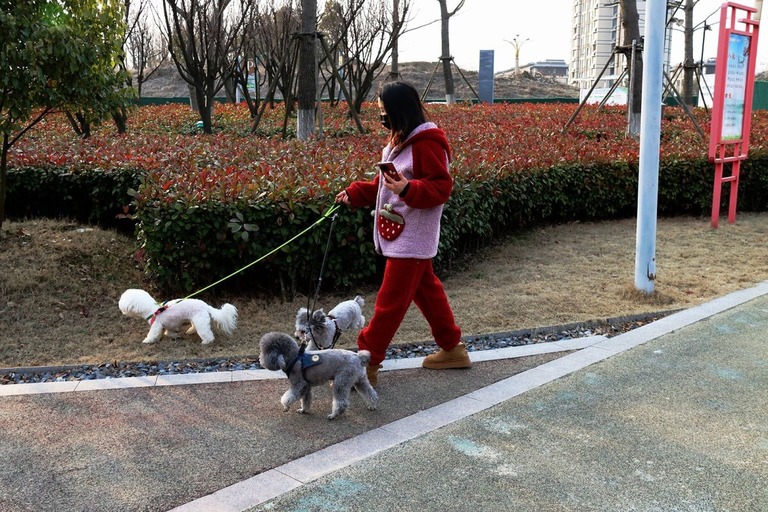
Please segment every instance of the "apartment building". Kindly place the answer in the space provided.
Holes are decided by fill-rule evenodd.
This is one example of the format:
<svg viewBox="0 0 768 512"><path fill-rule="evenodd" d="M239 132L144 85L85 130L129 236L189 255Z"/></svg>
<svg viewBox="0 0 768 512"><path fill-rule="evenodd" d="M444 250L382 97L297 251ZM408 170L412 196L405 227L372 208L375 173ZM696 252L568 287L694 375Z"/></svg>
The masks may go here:
<svg viewBox="0 0 768 512"><path fill-rule="evenodd" d="M600 78L597 85L601 87L609 87L619 78L626 66L625 56L617 52L611 61L616 46L629 46L632 42L621 41L621 13L617 0L573 0L572 43L568 78L570 84L588 89ZM646 0L636 0L641 34L643 34Z"/></svg>

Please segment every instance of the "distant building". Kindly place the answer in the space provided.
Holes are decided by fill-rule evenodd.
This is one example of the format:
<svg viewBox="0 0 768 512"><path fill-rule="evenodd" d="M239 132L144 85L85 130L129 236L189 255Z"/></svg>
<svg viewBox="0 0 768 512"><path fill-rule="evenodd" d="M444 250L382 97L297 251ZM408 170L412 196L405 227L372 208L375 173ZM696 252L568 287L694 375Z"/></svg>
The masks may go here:
<svg viewBox="0 0 768 512"><path fill-rule="evenodd" d="M573 0L572 39L568 80L570 84L589 89L596 81L599 87L610 87L622 74L626 67L626 59L622 53L613 53L617 46L631 46L631 41L621 42L622 28L621 13L618 2L608 2L604 0ZM646 4L646 0L637 0L637 9L639 17L639 31L643 35ZM636 41L639 46L642 41Z"/></svg>
<svg viewBox="0 0 768 512"><path fill-rule="evenodd" d="M566 77L568 74L568 66L564 60L560 59L547 59L543 61L533 62L520 67L520 72L527 72L534 76L549 77L553 78Z"/></svg>

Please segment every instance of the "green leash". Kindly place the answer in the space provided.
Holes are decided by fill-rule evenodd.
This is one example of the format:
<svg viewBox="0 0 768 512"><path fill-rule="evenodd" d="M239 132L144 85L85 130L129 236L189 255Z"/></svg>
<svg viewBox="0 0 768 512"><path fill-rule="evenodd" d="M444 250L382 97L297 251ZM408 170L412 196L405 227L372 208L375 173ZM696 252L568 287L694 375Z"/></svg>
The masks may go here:
<svg viewBox="0 0 768 512"><path fill-rule="evenodd" d="M186 300L197 295L213 287L234 276L256 264L288 245L305 234L324 221L340 207L340 204L334 204L315 222L292 238L256 260L241 268L221 279L185 297Z"/></svg>

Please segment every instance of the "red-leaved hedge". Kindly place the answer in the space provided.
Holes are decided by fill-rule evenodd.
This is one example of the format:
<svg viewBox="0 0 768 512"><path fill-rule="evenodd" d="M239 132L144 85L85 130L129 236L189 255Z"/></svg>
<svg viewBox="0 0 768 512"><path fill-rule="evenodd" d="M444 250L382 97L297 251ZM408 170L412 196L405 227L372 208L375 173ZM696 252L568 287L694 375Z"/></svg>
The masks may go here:
<svg viewBox="0 0 768 512"><path fill-rule="evenodd" d="M35 215L72 216L109 225L126 212L135 220L139 250L148 274L163 288L192 291L234 271L263 256L317 220L332 203L334 195L351 181L371 176L386 135L374 105L365 105L361 118L368 134L360 135L343 107L323 106L324 138L306 142L281 138L284 118L283 108L268 109L256 135L250 133L251 121L244 106L216 104L213 136L197 133L195 114L184 104L139 107L131 113L127 135L117 135L109 123L97 128L89 139L79 141L62 116L51 116L15 146L10 156L8 216ZM578 106L574 104L539 104L429 105L430 118L446 131L453 150L454 193L445 210L438 267L485 244L503 233L538 223L613 218L635 215L639 141L626 136L626 111L620 107L585 107L565 132L564 127ZM713 167L707 160L708 142L700 138L692 123L679 107L663 107L659 184L659 214L704 214L711 206ZM342 287L373 279L378 264L372 250L370 212L341 210L334 224L325 280L332 286ZM264 261L240 274L237 285L261 286L291 294L318 271L330 223L326 222ZM740 209L763 210L768 204L768 112L753 112L750 157L741 170ZM697 108L695 118L708 135L709 112ZM296 119L288 119L287 129L291 135Z"/></svg>

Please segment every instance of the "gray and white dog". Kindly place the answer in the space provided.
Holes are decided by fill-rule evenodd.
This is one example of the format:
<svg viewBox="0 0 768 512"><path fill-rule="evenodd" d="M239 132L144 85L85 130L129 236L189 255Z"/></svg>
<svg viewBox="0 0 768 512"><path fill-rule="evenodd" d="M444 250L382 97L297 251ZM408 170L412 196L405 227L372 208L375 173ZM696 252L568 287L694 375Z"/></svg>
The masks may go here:
<svg viewBox="0 0 768 512"><path fill-rule="evenodd" d="M367 377L366 368L370 360L370 353L366 351L355 352L341 349L331 349L323 351L307 351L302 354L296 341L289 334L278 332L269 332L260 339L260 365L269 370L283 370L287 375L290 386L280 399L285 411L297 400L301 400L300 414L309 412L311 404L311 388L332 381L333 400L331 413L327 416L329 420L337 418L347 409L352 387L365 399L369 410L375 410L378 403L377 393L370 384Z"/></svg>
<svg viewBox="0 0 768 512"><path fill-rule="evenodd" d="M309 350L323 350L332 348L343 332L351 329L360 330L365 324L365 318L362 312L364 301L363 296L357 295L354 299L343 301L336 306L326 315L322 309L316 310L309 316L307 308L300 308L297 313L295 323L295 336L301 341L307 344Z"/></svg>

